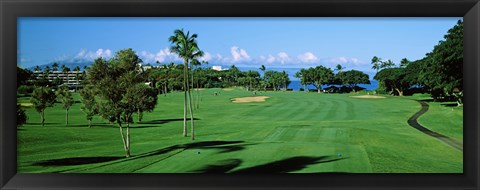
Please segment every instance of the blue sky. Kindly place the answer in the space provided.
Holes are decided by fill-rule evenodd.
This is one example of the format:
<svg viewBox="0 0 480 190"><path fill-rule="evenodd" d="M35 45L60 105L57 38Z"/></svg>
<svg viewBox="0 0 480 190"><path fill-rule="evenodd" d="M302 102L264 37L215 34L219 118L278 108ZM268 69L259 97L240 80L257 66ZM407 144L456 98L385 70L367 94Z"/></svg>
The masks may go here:
<svg viewBox="0 0 480 190"><path fill-rule="evenodd" d="M146 64L158 61L162 63L176 62L181 63L177 56L168 51L169 46L168 37L172 35L175 29L183 29L199 35L198 40L199 46L205 53L203 60L208 61L210 66L217 65L232 65L257 68L263 63L267 68L304 68L321 65L333 68L336 64L340 64L348 70L353 69L361 70L369 73L373 72L370 61L373 56L391 60L398 64L403 57L412 60L420 59L440 41L449 29L455 25L459 17L439 18L37 18L18 18L18 65L26 68L58 62L65 65L81 62L91 62L99 56L110 58L116 51L127 48L133 48Z"/></svg>

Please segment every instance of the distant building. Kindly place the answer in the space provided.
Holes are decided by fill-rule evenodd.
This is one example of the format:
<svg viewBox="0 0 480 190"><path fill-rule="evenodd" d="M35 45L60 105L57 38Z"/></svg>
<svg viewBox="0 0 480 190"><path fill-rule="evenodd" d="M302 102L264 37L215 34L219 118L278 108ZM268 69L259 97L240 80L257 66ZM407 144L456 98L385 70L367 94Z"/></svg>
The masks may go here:
<svg viewBox="0 0 480 190"><path fill-rule="evenodd" d="M48 75L43 71L34 71L33 74L36 80L44 78L49 81L53 83L56 78L62 82L62 84L65 84L71 87L80 86L82 81L81 76L83 72L84 71L71 71L64 73L66 72L58 71L50 71ZM77 80L77 74L79 78Z"/></svg>

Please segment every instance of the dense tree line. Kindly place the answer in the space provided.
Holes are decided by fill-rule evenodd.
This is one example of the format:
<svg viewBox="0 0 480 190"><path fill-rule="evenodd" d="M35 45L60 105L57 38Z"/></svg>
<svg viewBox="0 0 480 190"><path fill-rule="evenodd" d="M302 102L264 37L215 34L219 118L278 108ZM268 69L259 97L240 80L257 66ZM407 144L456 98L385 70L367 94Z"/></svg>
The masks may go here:
<svg viewBox="0 0 480 190"><path fill-rule="evenodd" d="M345 88L355 91L360 87L356 86L359 84L370 84L369 77L368 75L360 71L355 70L341 71L345 68L338 64L336 68L337 73L335 75L334 70L323 66L319 66L313 67L306 69L302 69L296 73L296 77L300 79L300 83L304 85L306 91L308 85L312 85L316 87L318 93L320 93L322 89L322 85L340 85Z"/></svg>
<svg viewBox="0 0 480 190"><path fill-rule="evenodd" d="M395 95L403 96L406 91L412 92L416 89L421 89L425 92L430 93L435 100L450 101L456 101L459 106L463 105L463 21L459 20L453 28L449 29L443 40L439 41L434 47L432 51L427 53L424 58L414 61L410 61L406 58L402 59L400 65L394 68L395 64L385 65L377 64L382 61L377 56L372 59L373 69L381 69L374 78L379 81L380 91L384 90L388 93Z"/></svg>

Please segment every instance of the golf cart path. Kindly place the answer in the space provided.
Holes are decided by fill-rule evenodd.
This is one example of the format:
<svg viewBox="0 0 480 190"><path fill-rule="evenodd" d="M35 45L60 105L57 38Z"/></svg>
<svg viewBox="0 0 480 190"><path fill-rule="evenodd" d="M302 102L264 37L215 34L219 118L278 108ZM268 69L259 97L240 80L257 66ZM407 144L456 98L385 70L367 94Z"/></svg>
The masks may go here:
<svg viewBox="0 0 480 190"><path fill-rule="evenodd" d="M424 127L417 122L417 119L422 115L428 111L429 107L429 106L426 102L417 100L421 105L421 110L414 114L413 116L408 119L407 123L414 128L422 132L439 140L454 148L458 150L463 151L463 143L451 138L435 132L428 129Z"/></svg>

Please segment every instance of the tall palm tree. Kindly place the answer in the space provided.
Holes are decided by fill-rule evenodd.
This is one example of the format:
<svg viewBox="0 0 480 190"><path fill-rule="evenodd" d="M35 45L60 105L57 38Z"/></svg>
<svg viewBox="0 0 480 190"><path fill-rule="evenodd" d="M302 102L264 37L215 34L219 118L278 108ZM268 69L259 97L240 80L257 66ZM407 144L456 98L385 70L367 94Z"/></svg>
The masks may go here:
<svg viewBox="0 0 480 190"><path fill-rule="evenodd" d="M265 73L266 67L263 65L262 64L260 68L259 68L263 73L263 78L264 84L266 82L265 77ZM264 91L266 91L266 85L264 85Z"/></svg>
<svg viewBox="0 0 480 190"><path fill-rule="evenodd" d="M378 70L382 68L381 67L382 60L376 56L374 56L371 61L371 64L373 64L372 69L376 70L376 73L378 73Z"/></svg>
<svg viewBox="0 0 480 190"><path fill-rule="evenodd" d="M44 73L46 74L43 75L45 79L46 76L46 78L49 82L49 77L50 71L51 71L49 66L47 66L44 68Z"/></svg>
<svg viewBox="0 0 480 190"><path fill-rule="evenodd" d="M78 89L79 81L79 74L80 68L81 67L77 66L74 68L75 74L76 83L75 88L75 93Z"/></svg>
<svg viewBox="0 0 480 190"><path fill-rule="evenodd" d="M63 81L66 77L67 81L66 83L68 83L68 73L70 70L69 66L68 68L64 63L61 67L62 68L62 72L64 75L63 79L62 80L65 85L65 81Z"/></svg>
<svg viewBox="0 0 480 190"><path fill-rule="evenodd" d="M57 75L59 75L57 71L58 71L58 67L59 67L58 63L54 62L52 65L52 70L55 74L56 72L55 80L56 82L56 78L57 80L59 76Z"/></svg>
<svg viewBox="0 0 480 190"><path fill-rule="evenodd" d="M182 28L181 30L178 29L174 31L174 35L169 37L169 41L173 44L170 48L170 51L176 54L181 58L183 58L184 62L184 122L184 126L183 135L185 138L187 134L186 129L187 105L186 107L187 101L187 93L188 95L188 100L191 119L191 139L194 140L194 119L192 107L191 95L189 86L188 81L189 83L188 76L188 67L189 61L199 58L203 56L203 52L199 48L196 39L199 36L196 34L189 35L191 34L189 32L185 33Z"/></svg>

